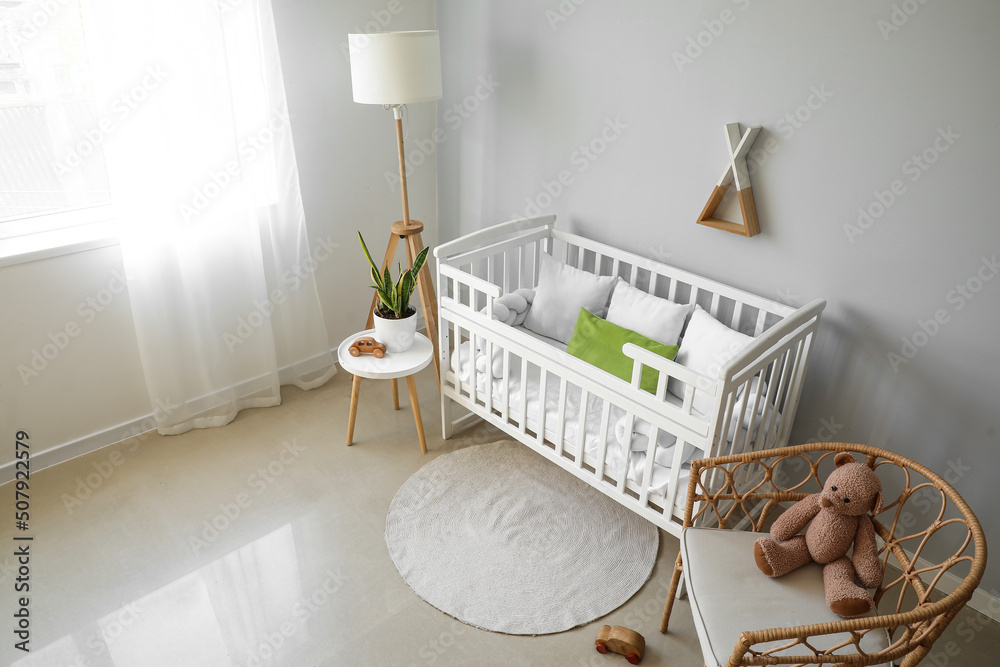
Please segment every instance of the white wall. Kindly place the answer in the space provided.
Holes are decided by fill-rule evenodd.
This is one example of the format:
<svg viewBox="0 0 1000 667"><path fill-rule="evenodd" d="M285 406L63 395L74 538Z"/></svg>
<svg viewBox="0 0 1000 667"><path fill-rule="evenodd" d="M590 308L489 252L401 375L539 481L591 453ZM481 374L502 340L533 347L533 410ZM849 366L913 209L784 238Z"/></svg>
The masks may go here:
<svg viewBox="0 0 1000 667"><path fill-rule="evenodd" d="M994 338L1000 324L999 228L997 217L1000 82L992 71L1000 60L1000 4L987 0L950 3L721 0L706 2L535 0L488 2L441 0L437 7L445 61L445 99L439 103L439 125L449 133L440 150L439 189L442 240L528 212L557 213L562 227L798 306L819 297L829 301L792 441L818 439L868 443L898 451L947 476L978 513L988 535L1000 534L996 472L1000 467L998 400L1000 358ZM750 239L694 224L727 160L722 125L733 122L762 125L753 184L763 234ZM1000 592L1000 564L991 564L983 589ZM719 214L738 221L739 211L732 196ZM482 76L500 83L492 94L476 86ZM859 206L879 215L859 223ZM903 337L920 345L904 357ZM925 170L914 161L927 151Z"/></svg>
<svg viewBox="0 0 1000 667"><path fill-rule="evenodd" d="M371 298L367 268L355 235L360 228L373 251L383 255L390 223L402 217L399 190L387 182L386 173L399 180L392 112L352 101L349 61L339 46L351 31L434 29L435 7L433 0L276 1L273 5L310 241L341 246L315 271L332 348L363 325ZM7 436L22 428L30 431L35 452L64 448L36 459L35 469L107 444L152 427L152 410L145 389L127 294L117 277L122 270L121 252L115 246L0 268L0 432ZM424 243L436 244L436 167L434 154L408 177L411 215L425 223ZM429 136L436 122L434 104L421 104L409 109L409 132L412 137ZM39 373L22 379L17 367L31 368L34 351L54 355ZM0 447L0 471L14 459L13 447ZM45 348L61 341L68 325L75 335L65 337L65 349Z"/></svg>

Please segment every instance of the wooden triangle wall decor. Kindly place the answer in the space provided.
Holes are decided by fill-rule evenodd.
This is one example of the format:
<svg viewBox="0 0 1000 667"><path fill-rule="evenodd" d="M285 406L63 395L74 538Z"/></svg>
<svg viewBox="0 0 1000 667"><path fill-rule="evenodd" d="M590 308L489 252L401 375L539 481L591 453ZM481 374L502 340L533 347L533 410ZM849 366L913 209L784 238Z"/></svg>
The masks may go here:
<svg viewBox="0 0 1000 667"><path fill-rule="evenodd" d="M701 224L744 236L751 237L759 234L760 230L746 158L762 126L750 126L741 134L738 123L725 124L724 131L730 155L729 164L716 185L697 222ZM719 219L713 216L729 187L735 181L743 220L742 224Z"/></svg>

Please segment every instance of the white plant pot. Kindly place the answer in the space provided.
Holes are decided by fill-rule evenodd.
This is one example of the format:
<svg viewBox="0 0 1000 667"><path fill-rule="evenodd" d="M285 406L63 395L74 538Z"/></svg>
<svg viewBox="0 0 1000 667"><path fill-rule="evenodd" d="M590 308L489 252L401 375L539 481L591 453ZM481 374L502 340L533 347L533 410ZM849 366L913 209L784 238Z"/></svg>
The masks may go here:
<svg viewBox="0 0 1000 667"><path fill-rule="evenodd" d="M374 315L375 339L385 344L389 353L406 351L412 347L416 331L417 319L415 310L409 317L401 319L388 319L380 317L376 308Z"/></svg>

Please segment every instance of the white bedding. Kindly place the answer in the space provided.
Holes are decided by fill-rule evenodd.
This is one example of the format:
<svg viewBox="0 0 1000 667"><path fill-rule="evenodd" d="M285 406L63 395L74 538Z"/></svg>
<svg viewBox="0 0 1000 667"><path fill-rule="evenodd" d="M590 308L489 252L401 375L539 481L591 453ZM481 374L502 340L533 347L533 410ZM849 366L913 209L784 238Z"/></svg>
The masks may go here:
<svg viewBox="0 0 1000 667"><path fill-rule="evenodd" d="M630 439L627 431L627 415L623 409L612 404L609 413L605 465L609 475L616 476L621 469L626 442L630 442L631 454L628 458L628 479L641 485L649 441L653 426L645 420L634 417ZM512 352L509 363L509 383L503 379L503 350L494 344L492 363L494 408L500 408L506 387L510 390L509 412L519 418L522 404L521 359ZM673 462L676 440L674 435L661 429L657 437L650 489L652 493L665 495ZM568 384L564 414L564 449L575 455L577 447L581 396L581 388ZM603 400L588 394L584 427L584 445L586 454L598 458ZM544 407L546 432L554 437L558 426L560 381L550 374L546 380ZM526 407L529 421L539 417L540 392L540 368L529 363L526 391ZM706 455L691 444L685 444L678 480L681 492L676 496L675 504L680 508L683 504L691 460ZM452 353L451 366L465 384L471 381L470 356L473 345L468 340ZM484 341L478 340L475 360L477 369L478 391L485 394L487 360ZM565 350L566 344L517 327L546 345ZM749 406L739 432L741 441L749 436L746 427L753 410ZM737 420L731 418L728 439L730 445L736 433ZM666 400L679 407L681 400L667 392Z"/></svg>

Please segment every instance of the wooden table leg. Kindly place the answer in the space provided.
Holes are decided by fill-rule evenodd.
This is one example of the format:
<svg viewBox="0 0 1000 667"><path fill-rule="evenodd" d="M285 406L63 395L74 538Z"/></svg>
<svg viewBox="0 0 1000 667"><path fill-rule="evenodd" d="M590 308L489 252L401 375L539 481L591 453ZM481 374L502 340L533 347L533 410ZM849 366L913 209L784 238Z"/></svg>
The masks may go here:
<svg viewBox="0 0 1000 667"><path fill-rule="evenodd" d="M422 421L417 395L414 376L410 374L407 379L409 395L422 452L423 454L427 454L427 448Z"/></svg>
<svg viewBox="0 0 1000 667"><path fill-rule="evenodd" d="M353 436L360 391L361 381L361 376L355 375L353 379L348 428L347 439L347 446L351 446L353 442Z"/></svg>
<svg viewBox="0 0 1000 667"><path fill-rule="evenodd" d="M393 402L394 410L399 410L398 384L396 378L392 378L391 381Z"/></svg>

